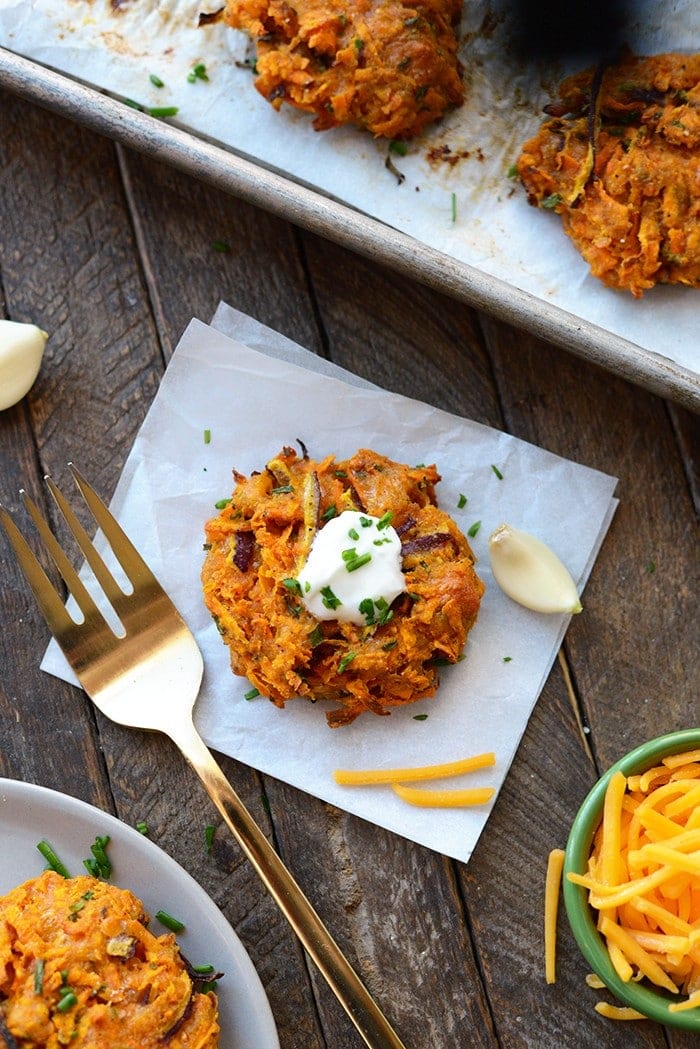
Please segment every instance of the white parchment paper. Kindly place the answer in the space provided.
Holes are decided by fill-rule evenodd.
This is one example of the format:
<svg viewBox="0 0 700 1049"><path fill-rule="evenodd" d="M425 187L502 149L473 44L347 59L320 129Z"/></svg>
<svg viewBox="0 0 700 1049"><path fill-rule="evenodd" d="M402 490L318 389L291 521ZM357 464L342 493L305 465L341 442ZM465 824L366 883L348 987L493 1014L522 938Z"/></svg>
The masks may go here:
<svg viewBox="0 0 700 1049"><path fill-rule="evenodd" d="M566 630L569 617L537 615L507 600L492 579L487 551L488 534L504 520L541 537L561 556L583 588L615 509L615 479L482 425L450 415L434 407L372 387L228 307L219 307L213 328L193 319L182 337L126 463L112 502L113 511L171 596L195 634L204 654L205 678L196 709L196 724L210 746L353 813L438 851L466 862L493 806L462 810L424 810L404 804L387 788L342 788L332 781L334 768L426 764L494 750L496 767L447 785L501 785ZM436 462L443 479L438 486L439 504L453 515L465 532L476 520L482 523L472 543L486 588L479 619L468 640L465 661L444 670L437 696L381 717L366 714L345 729L328 729L321 705L294 699L281 711L263 698L244 700L250 683L231 674L227 652L201 598L200 580L204 521L215 514L214 503L232 492L232 467L248 474L296 439L302 439L315 459L332 452L343 459L364 445L403 462ZM53 642L41 666L69 680L74 679ZM468 497L466 507L458 509L460 493Z"/></svg>
<svg viewBox="0 0 700 1049"><path fill-rule="evenodd" d="M518 61L512 56L513 6L506 0L473 0L464 7L461 54L467 93L465 104L411 145L408 156L391 158L405 179L401 185L386 167L387 144L349 127L316 134L309 116L285 107L277 114L252 86L246 37L219 24L198 27L199 11L219 9L220 0L125 0L117 6L106 0L0 0L0 44L100 88L149 106L175 105L180 109L173 122L353 206L426 244L695 372L700 372L697 292L683 287L656 288L640 301L598 283L564 233L558 216L527 205L524 190L507 177L523 143L540 127L543 105L550 100L561 77L574 68ZM654 0L630 0L627 43L639 54L698 48L700 40L700 5L694 0L660 4ZM188 82L188 75L197 63L205 63L208 81ZM445 148L453 163L436 159ZM165 85L157 88L149 78L154 73Z"/></svg>

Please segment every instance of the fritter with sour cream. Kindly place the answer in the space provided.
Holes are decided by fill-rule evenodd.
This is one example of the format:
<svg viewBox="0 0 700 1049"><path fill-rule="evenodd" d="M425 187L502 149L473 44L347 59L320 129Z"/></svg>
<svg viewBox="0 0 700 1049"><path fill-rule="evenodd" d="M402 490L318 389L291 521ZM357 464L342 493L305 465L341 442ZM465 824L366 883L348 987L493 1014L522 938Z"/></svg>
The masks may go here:
<svg viewBox="0 0 700 1049"><path fill-rule="evenodd" d="M172 933L156 936L148 930L143 904L129 891L90 876L65 878L51 870L22 884L0 899L0 1048L5 1049L144 1049L217 1049L219 1041L216 994L197 990L196 978L182 958Z"/></svg>
<svg viewBox="0 0 700 1049"><path fill-rule="evenodd" d="M388 714L392 708L433 695L438 687L440 663L454 663L461 657L468 633L476 620L484 587L474 571L474 558L468 542L449 515L436 506L435 487L440 478L435 465L408 467L364 448L344 462L329 456L318 463L286 446L263 470L248 477L234 471L235 487L232 498L206 526L207 553L202 572L204 599L230 652L232 672L247 677L256 689L279 707L295 697L334 701L338 706L325 715L331 727L349 724L361 713ZM327 523L347 511L360 511L357 529L350 528L342 555L347 571L365 576L367 595L357 606L363 610L359 622L314 615L305 604L304 580L314 539ZM404 588L390 602L371 599L372 563L356 548L365 514L368 527L380 528L389 521L399 538L399 562ZM328 609L339 607L331 586L322 589Z"/></svg>
<svg viewBox="0 0 700 1049"><path fill-rule="evenodd" d="M342 5L306 0L227 0L224 17L230 26L244 31L256 42L255 87L277 110L285 103L315 115L314 126L318 131L350 123L387 139L409 139L464 99L457 54L457 32L462 6L461 0L420 0L415 4L400 0L352 0Z"/></svg>
<svg viewBox="0 0 700 1049"><path fill-rule="evenodd" d="M656 284L700 285L700 53L642 57L627 55L614 64L578 74L562 82L559 102L546 108L552 116L523 148L517 163L518 174L528 193L529 203L551 209L561 216L564 228L598 279L611 288L629 291L637 299Z"/></svg>

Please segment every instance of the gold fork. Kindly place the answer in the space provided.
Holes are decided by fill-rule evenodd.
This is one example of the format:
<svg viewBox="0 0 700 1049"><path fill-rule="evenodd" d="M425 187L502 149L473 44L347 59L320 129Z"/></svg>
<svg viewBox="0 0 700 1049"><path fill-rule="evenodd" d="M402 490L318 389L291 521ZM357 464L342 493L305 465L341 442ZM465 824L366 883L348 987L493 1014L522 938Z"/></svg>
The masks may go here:
<svg viewBox="0 0 700 1049"><path fill-rule="evenodd" d="M123 627L119 637L95 603L34 502L23 492L24 503L83 618L79 623L74 620L8 512L0 505L0 518L23 571L51 631L86 693L107 717L125 726L163 732L172 739L199 777L221 815L367 1045L375 1049L404 1049L402 1043L308 900L225 777L193 725L192 710L201 684L203 661L196 640L159 583L94 489L71 464L70 468L76 484L131 585L129 594L118 584L57 485L47 476L45 481L93 573Z"/></svg>

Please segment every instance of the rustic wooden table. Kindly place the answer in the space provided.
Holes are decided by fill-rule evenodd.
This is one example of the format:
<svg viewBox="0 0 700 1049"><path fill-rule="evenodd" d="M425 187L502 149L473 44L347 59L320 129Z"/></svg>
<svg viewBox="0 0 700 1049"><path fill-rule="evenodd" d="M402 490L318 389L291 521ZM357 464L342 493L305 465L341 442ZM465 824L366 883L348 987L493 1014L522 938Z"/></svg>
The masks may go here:
<svg viewBox="0 0 700 1049"><path fill-rule="evenodd" d="M208 320L221 298L320 354L392 390L423 399L619 477L620 505L586 590L585 613L573 621L491 818L468 866L447 860L229 760L221 764L391 1018L408 1049L650 1047L698 1045L697 1038L648 1023L616 1024L593 1013L597 993L584 986L585 967L561 916L558 983L544 983L542 929L543 878L547 852L564 844L572 816L597 775L622 754L649 737L698 724L697 417L543 342L538 341L406 279L7 94L0 94L0 315L38 323L51 334L40 378L24 402L0 414L0 494L9 510L18 509L20 486L41 494L40 477L49 470L61 483L74 456L103 495L110 496L175 344L192 315ZM147 817L151 837L199 881L239 934L266 988L284 1049L355 1049L359 1038L228 835L219 833L212 856L202 848L202 827L214 819L209 801L168 740L119 728L98 715L79 690L39 672L47 631L4 540L0 541L0 775L56 788L116 814L128 824Z"/></svg>

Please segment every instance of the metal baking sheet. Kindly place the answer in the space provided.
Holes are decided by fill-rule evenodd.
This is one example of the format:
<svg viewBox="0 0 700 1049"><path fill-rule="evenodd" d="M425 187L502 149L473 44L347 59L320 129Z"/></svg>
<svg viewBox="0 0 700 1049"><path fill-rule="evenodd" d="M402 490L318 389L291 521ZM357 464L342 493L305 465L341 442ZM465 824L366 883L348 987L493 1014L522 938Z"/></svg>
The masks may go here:
<svg viewBox="0 0 700 1049"><path fill-rule="evenodd" d="M514 325L694 411L700 410L700 377L697 371L669 357L634 343L616 333L493 274L484 266L472 265L317 188L196 132L156 119L129 106L105 92L41 63L0 47L0 85L18 95L76 121L127 146L166 163L354 251L377 260L410 277Z"/></svg>

